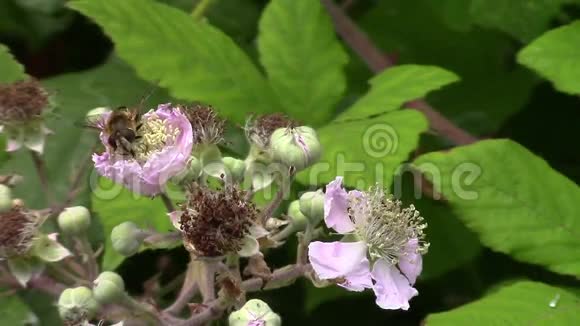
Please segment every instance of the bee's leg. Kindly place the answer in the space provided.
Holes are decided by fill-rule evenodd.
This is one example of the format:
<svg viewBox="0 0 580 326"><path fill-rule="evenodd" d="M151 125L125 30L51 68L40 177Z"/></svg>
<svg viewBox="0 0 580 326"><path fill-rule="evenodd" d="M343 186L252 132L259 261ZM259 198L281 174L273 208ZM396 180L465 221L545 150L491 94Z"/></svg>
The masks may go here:
<svg viewBox="0 0 580 326"><path fill-rule="evenodd" d="M135 157L135 153L132 144L128 140L124 138L120 138L119 141L121 144L125 153L129 153L132 157Z"/></svg>
<svg viewBox="0 0 580 326"><path fill-rule="evenodd" d="M136 127L136 131L140 130L140 129L143 125L143 123L139 123Z"/></svg>
<svg viewBox="0 0 580 326"><path fill-rule="evenodd" d="M135 140L141 139L143 137L141 136L135 136Z"/></svg>

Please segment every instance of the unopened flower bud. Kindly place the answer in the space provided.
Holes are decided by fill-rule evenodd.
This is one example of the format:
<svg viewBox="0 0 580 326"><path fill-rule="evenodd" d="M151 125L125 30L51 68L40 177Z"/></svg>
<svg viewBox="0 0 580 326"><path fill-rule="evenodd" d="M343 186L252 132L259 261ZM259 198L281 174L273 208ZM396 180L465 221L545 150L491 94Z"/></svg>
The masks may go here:
<svg viewBox="0 0 580 326"><path fill-rule="evenodd" d="M58 303L58 308L60 316L67 322L71 324L79 324L82 322L92 318L99 308L98 303L95 299L91 290L86 287L79 287L66 289L60 295Z"/></svg>
<svg viewBox="0 0 580 326"><path fill-rule="evenodd" d="M111 239L113 247L116 251L122 255L126 256L130 256L138 252L139 249L145 236L141 229L140 229L132 222L124 222L114 227L111 233Z"/></svg>
<svg viewBox="0 0 580 326"><path fill-rule="evenodd" d="M8 186L0 184L0 213L6 212L8 211L12 208L13 204L12 199L12 192L10 188Z"/></svg>
<svg viewBox="0 0 580 326"><path fill-rule="evenodd" d="M281 325L281 317L272 311L268 304L258 299L251 299L240 309L231 313L228 320L230 326L241 326L256 325L279 326Z"/></svg>
<svg viewBox="0 0 580 326"><path fill-rule="evenodd" d="M274 160L278 161L287 165L295 168L299 171L311 165L317 161L321 154L321 146L316 133L314 129L306 126L291 128L279 128L271 135L271 148Z"/></svg>
<svg viewBox="0 0 580 326"><path fill-rule="evenodd" d="M299 200L295 200L289 204L287 214L291 219L293 228L293 230L298 231L304 230L305 229L308 222L308 218L301 212L300 208L300 204Z"/></svg>
<svg viewBox="0 0 580 326"><path fill-rule="evenodd" d="M66 208L59 214L58 219L58 223L59 227L64 233L72 235L78 235L84 233L88 229L90 225L91 219L90 213L88 209L82 206L77 206L73 207Z"/></svg>
<svg viewBox="0 0 580 326"><path fill-rule="evenodd" d="M125 287L123 279L118 274L113 272L105 271L99 275L97 279L94 281L93 294L95 298L99 303L104 304L119 302L124 297L125 293Z"/></svg>
<svg viewBox="0 0 580 326"><path fill-rule="evenodd" d="M237 182L242 180L244 175L246 166L245 165L245 161L230 157L224 157L223 159L223 163L228 174L232 178L234 182Z"/></svg>
<svg viewBox="0 0 580 326"><path fill-rule="evenodd" d="M322 191L318 190L318 191L307 192L302 195L299 200L300 202L300 211L307 217L311 224L311 225L316 226L323 219L324 215L324 195Z"/></svg>

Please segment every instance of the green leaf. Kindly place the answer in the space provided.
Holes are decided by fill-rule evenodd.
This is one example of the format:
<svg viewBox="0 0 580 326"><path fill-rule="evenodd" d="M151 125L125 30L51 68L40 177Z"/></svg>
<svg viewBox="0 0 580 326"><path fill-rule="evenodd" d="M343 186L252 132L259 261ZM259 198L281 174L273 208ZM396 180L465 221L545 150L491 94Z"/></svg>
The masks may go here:
<svg viewBox="0 0 580 326"><path fill-rule="evenodd" d="M473 19L478 25L498 29L509 34L522 42L528 42L542 33L549 28L550 22L560 11L560 6L565 0L536 0L532 1L526 0L471 0L471 5L470 12Z"/></svg>
<svg viewBox="0 0 580 326"><path fill-rule="evenodd" d="M25 322L30 320L31 316L30 310L24 302L16 295L8 295L5 293L0 294L0 313L2 317L2 325L25 325ZM2 292L7 291L3 289Z"/></svg>
<svg viewBox="0 0 580 326"><path fill-rule="evenodd" d="M10 53L8 48L4 45L0 43L0 83L10 83L25 79L26 77L23 66L15 60L13 56Z"/></svg>
<svg viewBox="0 0 580 326"><path fill-rule="evenodd" d="M446 85L459 80L459 78L453 73L441 68L433 66L407 65L401 65L386 70L370 80L371 87L370 91L356 102L335 120L341 121L358 118L363 118L398 109L406 102L420 98L424 96L431 91L438 89Z"/></svg>
<svg viewBox="0 0 580 326"><path fill-rule="evenodd" d="M319 125L323 122L328 121L333 112L333 108L340 98L346 87L346 81L343 70L347 60L347 56L336 38L333 25L319 1L303 0L272 0L264 11L260 23L260 32L258 40L261 61L267 72L270 81L285 109L292 117L303 121L310 125Z"/></svg>
<svg viewBox="0 0 580 326"><path fill-rule="evenodd" d="M508 1L500 0L429 0L434 11L439 14L448 26L456 30L465 32L469 31L473 24L492 29L497 29L523 42L528 42L548 29L552 20L560 13L562 4L572 2L576 0L512 0Z"/></svg>
<svg viewBox="0 0 580 326"><path fill-rule="evenodd" d="M439 277L470 262L478 256L482 249L476 234L466 227L447 203L429 198L423 191L426 185L416 184L414 180L420 176L420 171L405 168L396 176L392 191L395 198L400 198L405 205L413 204L424 218L428 225L425 231L426 239L430 244L428 253L423 256L423 269L419 278L421 282Z"/></svg>
<svg viewBox="0 0 580 326"><path fill-rule="evenodd" d="M487 140L468 146L460 147L446 153L437 152L424 155L415 160L414 165L421 170L450 203L459 217L469 228L477 233L484 244L495 250L508 254L521 261L543 265L554 272L580 276L580 217L577 213L580 209L580 188L575 184L554 170L542 159L534 155L519 144L506 140Z"/></svg>
<svg viewBox="0 0 580 326"><path fill-rule="evenodd" d="M432 314L427 317L426 324L434 326L441 325L576 325L580 323L578 311L580 307L580 299L573 294L563 289L537 282L525 281L520 281L504 287L480 300L470 303L450 311ZM552 301L557 302L554 308L549 305Z"/></svg>
<svg viewBox="0 0 580 326"><path fill-rule="evenodd" d="M42 81L43 86L54 95L54 101L56 106L54 114L50 114L47 123L49 128L54 131L54 135L48 137L45 152L43 156L48 169L48 178L58 200L63 200L68 192L71 175L83 164L93 164L87 160L90 150L96 139L96 133L76 126L76 122L83 121L86 112L96 107L105 106L135 105L152 89L150 84L136 77L134 71L119 59L114 58L107 63L95 69L77 73L66 74ZM2 166L2 172L9 173L17 173L26 177L26 181L15 188L15 195L23 199L31 208L43 208L47 205L45 195L42 191L29 153L25 151L19 151L11 155L11 159ZM168 101L168 95L162 91L156 91L147 103L160 103ZM85 187L81 194L81 203L86 203L88 199L88 181L80 184Z"/></svg>
<svg viewBox="0 0 580 326"><path fill-rule="evenodd" d="M118 55L134 66L141 77L151 81L158 81L160 85L168 88L175 97L187 100L201 101L215 106L217 110L225 116L238 122L244 121L248 112L263 113L278 110L278 105L271 89L262 76L247 56L229 37L207 23L194 21L191 16L175 8L149 0L107 0L99 1L82 0L72 2L70 6L95 20L115 42Z"/></svg>
<svg viewBox="0 0 580 326"><path fill-rule="evenodd" d="M549 31L534 41L518 53L518 62L532 69L555 84L555 88L563 92L574 94L580 94L580 21L577 21L572 24Z"/></svg>
<svg viewBox="0 0 580 326"><path fill-rule="evenodd" d="M323 184L332 180L338 175L344 176L345 185L362 189L378 183L390 185L396 170L402 162L406 160L410 153L417 146L420 134L427 130L428 124L423 115L417 111L411 110L400 110L374 118L344 122L334 122L323 127L317 131L323 150L321 161L309 169L298 174L298 180L305 184Z"/></svg>
<svg viewBox="0 0 580 326"><path fill-rule="evenodd" d="M131 221L137 225L144 228L152 228L160 232L167 232L175 230L168 217L166 208L160 198L152 199L149 197L140 196L105 178L99 178L98 187L93 190L91 198L92 202L92 208L99 216L103 225L106 240L105 247L105 252L102 264L104 270L113 270L126 258L114 251L110 238L110 234L113 228L122 222Z"/></svg>

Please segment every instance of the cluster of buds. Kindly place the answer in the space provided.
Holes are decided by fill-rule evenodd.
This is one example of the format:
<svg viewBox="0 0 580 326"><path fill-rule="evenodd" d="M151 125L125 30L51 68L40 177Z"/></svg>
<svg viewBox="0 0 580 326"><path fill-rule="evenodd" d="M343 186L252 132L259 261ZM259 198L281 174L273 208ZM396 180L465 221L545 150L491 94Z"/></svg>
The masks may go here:
<svg viewBox="0 0 580 326"><path fill-rule="evenodd" d="M258 116L247 121L244 132L251 147L245 159L223 156L220 146L226 144L224 137L225 122L211 107L202 105L186 106L164 104L142 116L133 149L134 155L111 155L113 151L104 127L101 136L106 151L94 157L97 171L136 192L153 196L163 193L166 184L170 182L182 187L185 195L175 210L168 214L184 246L195 261L210 262L228 271L222 278L229 280L230 300L243 300L242 273L235 274L226 264L241 257L250 258L243 274L258 277L267 282L274 276L265 260L266 249L277 247L293 234L299 234L300 250L297 264L316 285L336 284L351 291L373 290L377 296L377 304L384 309L408 309L408 301L418 293L413 287L422 266L421 256L428 247L422 230L426 227L415 207L403 208L401 203L387 196L382 189L375 187L366 192L344 190L340 176L323 190L305 192L297 199L288 203L286 214L276 217L290 186L284 183L296 173L313 165L321 157L321 145L314 129L301 125L281 114ZM110 235L114 249L126 257L136 253L146 244L151 247L164 236L141 229L132 222L124 222L115 227ZM230 315L230 325L279 324L280 318L262 301L250 300L239 310ZM111 303L126 297L122 280L118 275L100 274L91 293L98 304ZM83 211L76 209L75 214L78 220L70 225L65 211L59 221L62 230L70 234L81 233L86 227L81 218ZM326 226L345 236L343 240L335 242L310 242L324 229L317 226L324 220ZM258 191L271 185L278 189L278 194L269 202L259 204L253 197ZM214 288L216 284L204 285L200 278L201 292ZM199 276L200 270L186 273ZM209 267L205 272L219 273ZM83 309L87 315L91 309Z"/></svg>

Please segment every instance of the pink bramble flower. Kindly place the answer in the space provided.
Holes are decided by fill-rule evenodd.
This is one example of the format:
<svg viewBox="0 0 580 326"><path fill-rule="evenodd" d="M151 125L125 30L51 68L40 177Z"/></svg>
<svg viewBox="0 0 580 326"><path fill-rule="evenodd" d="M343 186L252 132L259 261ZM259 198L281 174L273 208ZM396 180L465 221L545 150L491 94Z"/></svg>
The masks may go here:
<svg viewBox="0 0 580 326"><path fill-rule="evenodd" d="M422 254L426 253L429 244L423 241L424 236L423 231L426 225L419 213L412 205L408 208L401 208L401 202L388 198L380 187L371 188L368 192L353 191L347 192L342 186L342 177L338 177L326 186L324 209L324 217L326 225L341 234L357 240L353 242L340 241L327 243L318 241L310 244L308 255L314 271L319 279L336 281L339 285L351 291L362 291L368 288L373 289L376 296L376 302L382 309L409 309L409 299L419 294L413 286L422 269Z"/></svg>
<svg viewBox="0 0 580 326"><path fill-rule="evenodd" d="M192 126L186 116L179 107L173 107L169 104L161 104L156 110L152 110L143 115L140 122L141 126L136 132L135 140L131 144L133 155L118 155L118 149L113 149L108 140L110 135L106 134L105 124L111 112L101 114L101 123L96 125L102 129L101 140L107 149L104 153L92 155L98 173L120 184L137 193L151 196L161 193L164 186L170 178L180 173L185 169L192 150L193 138Z"/></svg>

